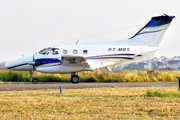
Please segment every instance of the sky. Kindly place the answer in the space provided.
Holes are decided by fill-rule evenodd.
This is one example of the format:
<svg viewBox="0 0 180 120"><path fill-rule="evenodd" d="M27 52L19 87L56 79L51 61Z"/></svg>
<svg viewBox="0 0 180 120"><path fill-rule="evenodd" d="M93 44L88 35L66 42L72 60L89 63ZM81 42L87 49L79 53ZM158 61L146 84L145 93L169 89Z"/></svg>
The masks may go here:
<svg viewBox="0 0 180 120"><path fill-rule="evenodd" d="M165 13L171 16L176 16L171 25L167 31L160 45L160 50L156 51L155 57L165 56L167 57L180 56L180 51L178 50L180 45L180 6L179 8L180 0L27 0L2 0L0 3L0 61L10 61L19 58L23 56L27 56L39 51L44 48L54 45L59 44L75 44L77 40L80 40L81 44L88 44L97 43L120 40L126 39L131 37L143 27L153 16L157 16L162 15Z"/></svg>

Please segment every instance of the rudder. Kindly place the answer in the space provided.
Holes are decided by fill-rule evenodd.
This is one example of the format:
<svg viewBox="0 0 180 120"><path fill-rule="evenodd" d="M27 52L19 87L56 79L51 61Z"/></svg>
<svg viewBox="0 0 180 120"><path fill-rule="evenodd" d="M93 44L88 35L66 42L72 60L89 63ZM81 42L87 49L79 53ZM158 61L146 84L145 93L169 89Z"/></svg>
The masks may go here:
<svg viewBox="0 0 180 120"><path fill-rule="evenodd" d="M152 17L152 18L143 28L132 37L128 40L132 40L130 41L135 45L145 45L153 47L158 47L161 42L163 37L171 22L175 16L174 16L162 15L164 16L160 16Z"/></svg>

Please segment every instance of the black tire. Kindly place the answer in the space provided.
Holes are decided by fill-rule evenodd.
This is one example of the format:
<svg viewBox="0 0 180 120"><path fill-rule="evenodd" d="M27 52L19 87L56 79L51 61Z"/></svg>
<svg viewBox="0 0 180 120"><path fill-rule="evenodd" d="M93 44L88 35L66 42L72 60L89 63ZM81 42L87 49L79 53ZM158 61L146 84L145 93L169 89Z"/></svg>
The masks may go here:
<svg viewBox="0 0 180 120"><path fill-rule="evenodd" d="M37 82L37 79L33 79L32 82L33 84L37 84L38 80Z"/></svg>
<svg viewBox="0 0 180 120"><path fill-rule="evenodd" d="M79 83L80 79L81 78L77 75L73 75L71 78L71 82L74 84L75 84Z"/></svg>

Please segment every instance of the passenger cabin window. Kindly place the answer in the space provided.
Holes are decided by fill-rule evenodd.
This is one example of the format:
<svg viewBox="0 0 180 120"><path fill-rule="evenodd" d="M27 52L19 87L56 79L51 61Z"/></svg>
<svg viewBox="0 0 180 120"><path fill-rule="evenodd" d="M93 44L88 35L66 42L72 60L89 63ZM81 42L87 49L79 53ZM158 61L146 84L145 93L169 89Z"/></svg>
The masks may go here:
<svg viewBox="0 0 180 120"><path fill-rule="evenodd" d="M83 50L83 54L88 54L88 51L87 50Z"/></svg>
<svg viewBox="0 0 180 120"><path fill-rule="evenodd" d="M67 54L69 52L67 50L63 50L63 54Z"/></svg>
<svg viewBox="0 0 180 120"><path fill-rule="evenodd" d="M39 53L40 54L46 55L45 54L51 49L49 48L44 48L46 49L42 49Z"/></svg>
<svg viewBox="0 0 180 120"><path fill-rule="evenodd" d="M77 50L73 50L73 54L78 54L78 51Z"/></svg>
<svg viewBox="0 0 180 120"><path fill-rule="evenodd" d="M50 53L50 55L58 55L59 53L59 49L57 48L51 48Z"/></svg>

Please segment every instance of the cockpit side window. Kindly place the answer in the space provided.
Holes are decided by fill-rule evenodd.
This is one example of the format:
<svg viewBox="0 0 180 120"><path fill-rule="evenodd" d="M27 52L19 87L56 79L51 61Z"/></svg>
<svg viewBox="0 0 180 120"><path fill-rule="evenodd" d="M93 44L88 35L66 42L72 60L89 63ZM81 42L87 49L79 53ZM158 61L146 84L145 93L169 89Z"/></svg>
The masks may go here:
<svg viewBox="0 0 180 120"><path fill-rule="evenodd" d="M51 48L50 53L50 55L58 55L59 53L59 48Z"/></svg>
<svg viewBox="0 0 180 120"><path fill-rule="evenodd" d="M42 49L39 53L39 54L43 54L44 55L48 52L50 48L46 48Z"/></svg>

